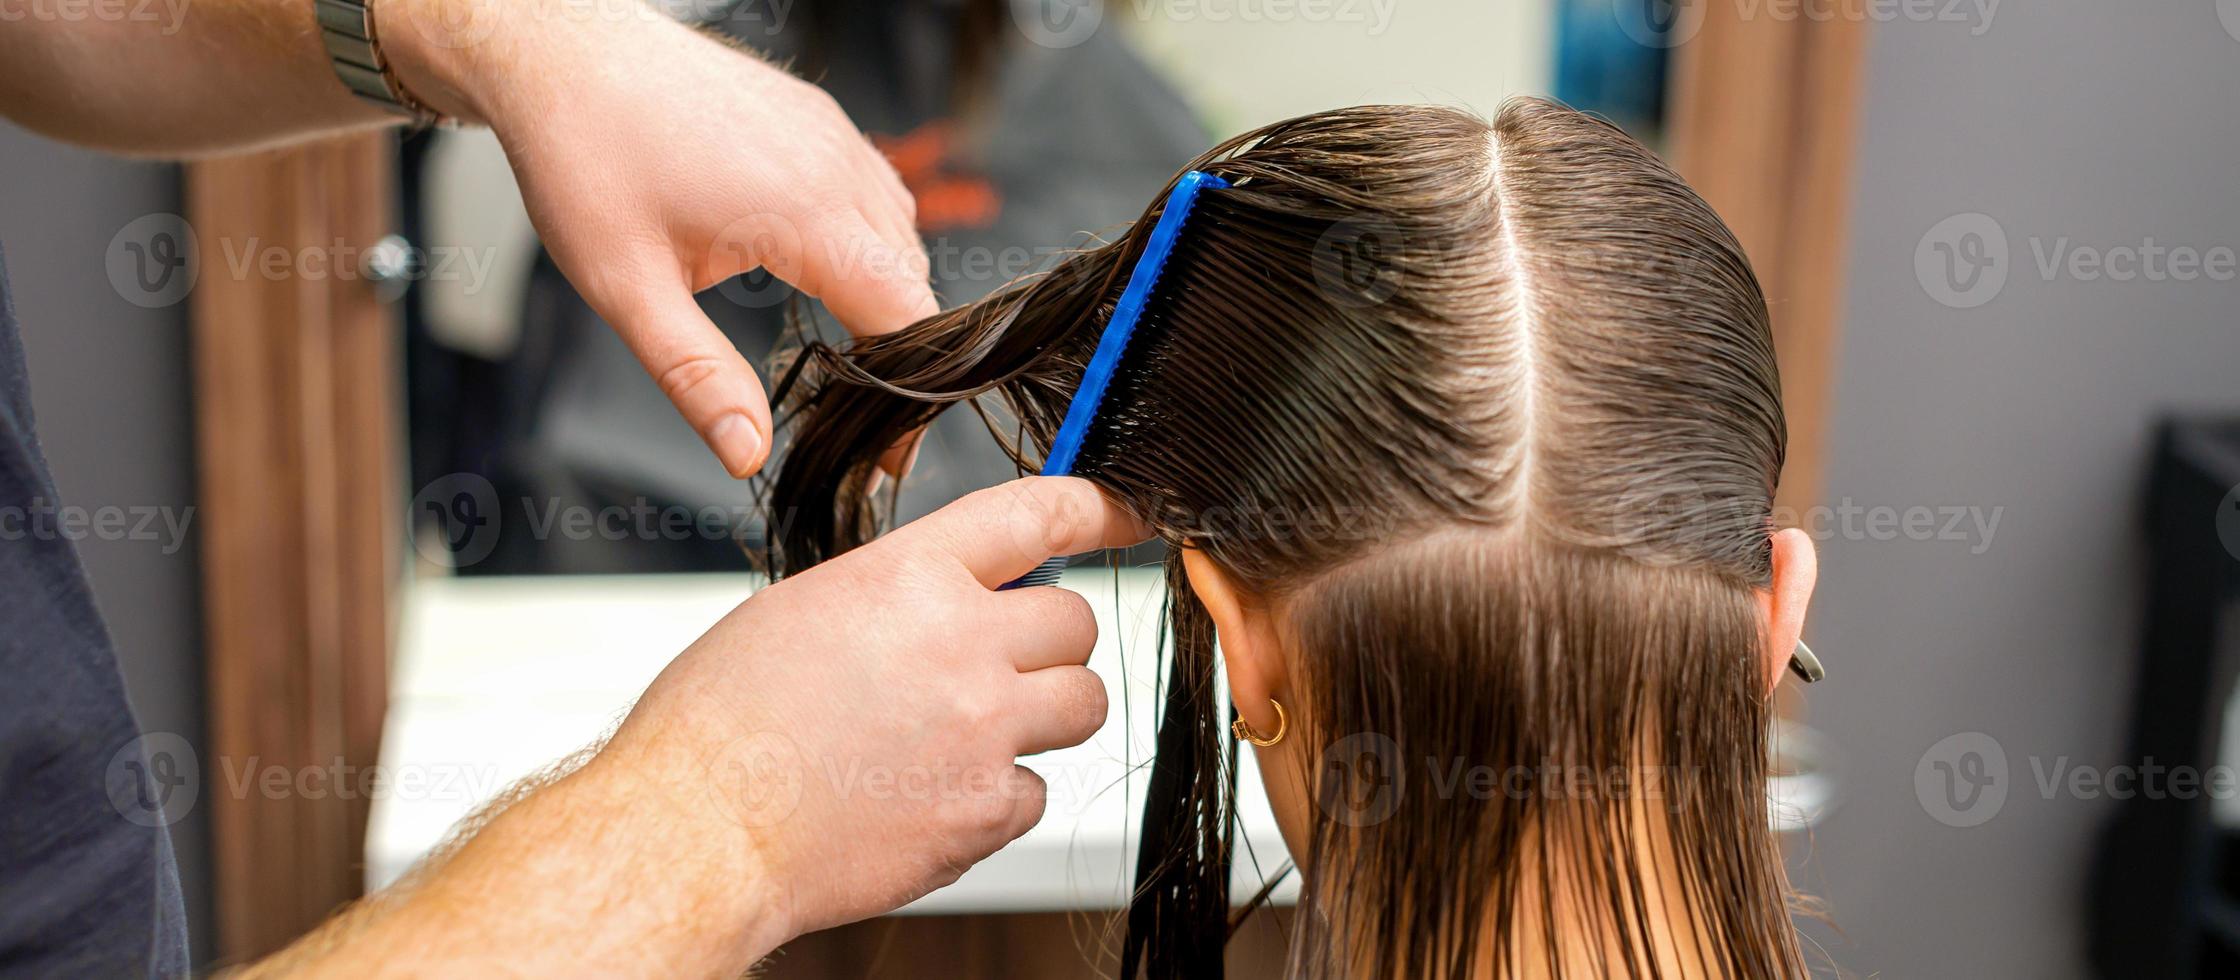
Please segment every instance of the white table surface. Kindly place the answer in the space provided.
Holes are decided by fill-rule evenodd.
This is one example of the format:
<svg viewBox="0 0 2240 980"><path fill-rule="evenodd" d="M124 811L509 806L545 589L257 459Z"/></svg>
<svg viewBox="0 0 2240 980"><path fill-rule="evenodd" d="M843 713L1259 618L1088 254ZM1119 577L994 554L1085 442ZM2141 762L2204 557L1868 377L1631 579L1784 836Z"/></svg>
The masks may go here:
<svg viewBox="0 0 2240 980"><path fill-rule="evenodd" d="M381 760L396 788L373 802L366 854L369 889L393 881L439 842L453 824L506 786L591 742L609 730L668 661L753 590L757 576L703 574L422 579L407 589ZM1049 783L1050 800L1042 823L952 884L906 908L907 913L1011 912L1123 907L1132 877L1134 850L1155 730L1156 630L1162 579L1150 569L1112 570L1094 564L1068 573L1062 585L1080 591L1095 607L1100 633L1090 664L1105 680L1113 709L1104 729L1082 746L1023 760ZM1239 780L1244 839L1270 875L1288 859L1248 751ZM1240 859L1233 886L1239 897L1256 893L1263 879ZM1286 902L1296 894L1296 876L1288 876L1276 896Z"/></svg>
<svg viewBox="0 0 2240 980"><path fill-rule="evenodd" d="M367 847L367 885L375 889L395 879L443 839L451 825L512 783L590 743L609 730L668 661L753 590L756 576L701 574L419 579L407 591L381 759L393 788L373 802ZM1090 664L1105 680L1113 709L1104 728L1084 745L1025 760L1050 786L1050 803L1041 824L955 882L906 908L905 913L966 913L1119 908L1126 903L1153 739L1156 683L1154 644L1162 586L1154 569L1114 571L1093 564L1068 572L1062 584L1083 594L1095 609L1101 633ZM1784 832L1811 827L1833 806L1833 758L1811 731L1783 724L1774 734L1785 755L1809 762L1818 772L1773 780L1771 823ZM1239 779L1243 837L1257 861L1238 860L1232 893L1248 897L1288 859L1248 750ZM1295 901L1297 877L1292 874L1275 892L1278 901Z"/></svg>

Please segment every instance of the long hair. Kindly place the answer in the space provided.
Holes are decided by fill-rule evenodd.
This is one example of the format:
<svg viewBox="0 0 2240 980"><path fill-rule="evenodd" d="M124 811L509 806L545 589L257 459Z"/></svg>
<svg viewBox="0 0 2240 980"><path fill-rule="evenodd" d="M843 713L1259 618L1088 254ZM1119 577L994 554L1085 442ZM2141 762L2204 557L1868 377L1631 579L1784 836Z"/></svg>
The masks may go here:
<svg viewBox="0 0 2240 980"><path fill-rule="evenodd" d="M1489 965L1501 974L1765 977L1805 973L1766 801L1766 677L1754 590L1770 584L1770 508L1786 440L1765 305L1740 247L1716 216L1670 169L1614 127L1544 100L1518 99L1490 122L1458 110L1420 106L1357 107L1296 118L1225 141L1191 164L1231 183L1203 194L1075 467L1177 549L1196 548L1276 613L1295 659L1293 726L1322 759L1310 768L1311 838L1290 956L1294 976L1464 976ZM982 301L846 347L807 346L780 388L795 439L770 491L773 572L789 575L867 541L881 523L871 481L879 454L951 404L999 398L1024 438L1010 449L1023 469L1046 450L1159 205L1128 232ZM1167 625L1172 644L1122 968L1151 978L1218 976L1229 923L1235 746L1223 728L1213 623L1170 554Z"/></svg>

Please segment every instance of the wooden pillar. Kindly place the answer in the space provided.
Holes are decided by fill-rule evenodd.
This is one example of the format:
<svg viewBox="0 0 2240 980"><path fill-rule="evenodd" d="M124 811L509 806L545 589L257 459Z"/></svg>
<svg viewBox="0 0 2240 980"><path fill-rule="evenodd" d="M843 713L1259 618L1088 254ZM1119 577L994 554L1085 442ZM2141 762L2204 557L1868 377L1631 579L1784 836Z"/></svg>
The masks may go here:
<svg viewBox="0 0 2240 980"><path fill-rule="evenodd" d="M234 963L274 951L361 893L367 800L361 775L377 761L392 629L390 586L398 571L401 429L396 317L357 269L364 252L389 230L394 149L388 135L372 134L190 165L187 175L188 218L196 233L199 270L192 297L209 716L203 775L211 818L219 957Z"/></svg>
<svg viewBox="0 0 2240 980"><path fill-rule="evenodd" d="M1684 0L1701 8L1701 22L1679 19L1690 31L1673 50L1668 115L1668 159L1732 227L1753 264L1769 303L1789 427L1789 454L1778 502L1795 512L1819 503L1824 476L1826 423L1840 323L1847 244L1847 215L1867 20L1862 16L1774 17L1747 5Z"/></svg>

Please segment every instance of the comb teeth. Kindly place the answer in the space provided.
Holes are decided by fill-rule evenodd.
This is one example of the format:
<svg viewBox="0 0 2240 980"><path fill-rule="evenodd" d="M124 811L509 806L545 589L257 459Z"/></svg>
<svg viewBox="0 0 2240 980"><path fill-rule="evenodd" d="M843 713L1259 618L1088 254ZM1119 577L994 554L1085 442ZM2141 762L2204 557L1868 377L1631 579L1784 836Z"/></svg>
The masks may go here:
<svg viewBox="0 0 2240 980"><path fill-rule="evenodd" d="M1048 559L1031 571L1004 585L1003 590L1052 586L1058 584L1069 560L1065 555Z"/></svg>
<svg viewBox="0 0 2240 980"><path fill-rule="evenodd" d="M1177 178L1136 262L1070 402L1062 424L1055 435L1040 474L1046 476L1069 476L1106 392L1123 359L1137 325L1203 188L1227 188L1227 182L1214 174L1192 170Z"/></svg>
<svg viewBox="0 0 2240 980"><path fill-rule="evenodd" d="M1101 402L1125 352L1135 328L1202 189L1229 187L1227 182L1216 175L1192 169L1176 180L1135 264L1075 392L1040 473L1044 476L1069 476ZM1064 556L1045 562L1027 575L1000 586L999 590L1055 584L1066 563Z"/></svg>

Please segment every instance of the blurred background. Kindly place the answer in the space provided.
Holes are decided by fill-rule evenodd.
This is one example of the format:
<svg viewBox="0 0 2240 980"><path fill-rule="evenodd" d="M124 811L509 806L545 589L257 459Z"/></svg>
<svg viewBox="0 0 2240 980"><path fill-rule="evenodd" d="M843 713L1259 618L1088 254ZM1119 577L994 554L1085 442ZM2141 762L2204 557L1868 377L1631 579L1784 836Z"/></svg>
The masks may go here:
<svg viewBox="0 0 2240 980"><path fill-rule="evenodd" d="M1441 102L1491 114L1509 95L1544 94L1605 115L1663 152L1736 228L1768 290L1793 430L1780 516L1819 540L1822 577L1807 635L1831 674L1807 693L1784 689L1778 812L1797 883L1825 912L1807 927L1835 976L2022 977L2223 975L2240 946L2231 836L2240 825L2240 727L2229 726L2240 559L2240 204L2229 177L2240 148L2240 2L1753 0L688 0L664 8L788 62L827 88L889 154L912 189L944 302L968 302L1133 218L1180 166L1220 137L1298 113L1364 102ZM599 735L668 658L753 588L754 486L731 481L541 251L488 134L443 130L181 166L111 160L0 126L0 217L47 455L66 500L164 519L80 541L144 727L199 772L198 790L168 807L202 963L231 963L277 946L362 889L389 881L505 783ZM900 915L796 942L774 976L1081 976L1131 867L1127 760L1143 758L1145 714L1052 761L1053 819L963 882ZM974 415L954 411L937 424L901 500L904 517L1015 473ZM1148 684L1148 578L1077 569L1068 581L1098 599L1110 684ZM704 293L703 307L758 364L788 341L793 296L758 273ZM245 276L239 255L333 242L323 275ZM132 261L168 235L197 262L185 287L134 277ZM1232 953L1241 975L1272 975L1282 915L1259 916ZM1262 812L1247 809L1247 887L1273 875L1282 855ZM328 779L254 791L258 767L330 767Z"/></svg>

